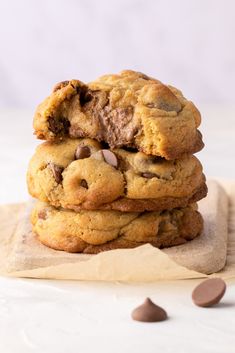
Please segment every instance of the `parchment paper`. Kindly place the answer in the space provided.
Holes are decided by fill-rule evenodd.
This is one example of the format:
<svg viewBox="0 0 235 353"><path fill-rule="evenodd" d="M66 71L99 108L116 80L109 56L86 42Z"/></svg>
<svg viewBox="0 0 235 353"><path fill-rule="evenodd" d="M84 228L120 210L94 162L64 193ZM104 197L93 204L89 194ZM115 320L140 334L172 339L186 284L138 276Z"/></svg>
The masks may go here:
<svg viewBox="0 0 235 353"><path fill-rule="evenodd" d="M70 254L50 249L39 243L34 235L29 231L26 219L27 212L25 204L1 206L0 211L0 272L5 275L21 277L85 280L130 281L149 281L194 278L207 277L207 275L193 269L208 267L206 273L217 271L224 266L227 251L227 262L225 269L217 274L212 274L225 278L235 278L235 182L223 183L229 197L227 197L221 188L214 182L209 182L209 197L201 202L200 207L205 219L205 230L202 236L187 244L162 251L149 245L145 245L134 249L123 249L104 252L97 255L88 255ZM229 223L228 246L227 250L227 207L229 199Z"/></svg>

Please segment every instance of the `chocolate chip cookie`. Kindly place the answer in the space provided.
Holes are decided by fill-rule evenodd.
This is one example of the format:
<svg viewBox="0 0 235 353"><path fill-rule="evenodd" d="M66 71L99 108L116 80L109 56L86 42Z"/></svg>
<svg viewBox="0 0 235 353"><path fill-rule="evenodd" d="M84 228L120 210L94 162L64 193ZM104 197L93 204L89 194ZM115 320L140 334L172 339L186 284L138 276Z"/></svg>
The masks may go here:
<svg viewBox="0 0 235 353"><path fill-rule="evenodd" d="M38 202L33 210L31 218L34 232L38 235L39 240L44 244L56 250L63 250L69 252L80 252L90 254L95 254L102 251L120 248L133 248L146 243L149 243L158 248L168 247L182 244L197 237L201 233L203 226L203 221L201 215L196 209L196 205L192 205L185 208L181 208L168 211L138 213L134 212L130 213L124 213L117 211L81 211L77 213L73 211L67 210L57 209L45 203Z"/></svg>
<svg viewBox="0 0 235 353"><path fill-rule="evenodd" d="M112 149L124 147L134 148L147 154L164 157L169 160L181 158L184 154L195 153L203 148L202 136L197 129L201 121L200 113L192 102L187 100L178 89L163 84L157 80L138 72L127 70L115 75L106 75L89 84L85 84L78 80L65 81L56 85L51 95L42 102L37 108L34 119L34 127L36 136L41 139L52 140L59 140L68 137L74 138L87 137L106 142Z"/></svg>
<svg viewBox="0 0 235 353"><path fill-rule="evenodd" d="M186 206L190 203L195 202L206 196L207 190L201 164L195 156L189 156L173 161L168 161L158 156L149 156L144 153L121 149L110 150L97 141L90 139L69 139L59 142L46 142L38 146L36 152L30 162L27 177L28 188L31 195L56 207L61 207L78 211L82 209L93 210L117 210L125 212L137 212L163 210Z"/></svg>

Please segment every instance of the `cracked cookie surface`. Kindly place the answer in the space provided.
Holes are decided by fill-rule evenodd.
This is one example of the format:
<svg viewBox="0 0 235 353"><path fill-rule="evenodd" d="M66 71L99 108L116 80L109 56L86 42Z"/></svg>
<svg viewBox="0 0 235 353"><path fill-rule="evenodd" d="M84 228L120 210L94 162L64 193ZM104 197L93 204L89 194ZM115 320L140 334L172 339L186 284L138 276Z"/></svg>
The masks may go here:
<svg viewBox="0 0 235 353"><path fill-rule="evenodd" d="M57 140L67 137L77 138L87 137L108 143L111 148L132 147L151 155L160 156L170 160L182 157L184 154L195 153L203 148L202 136L197 129L201 121L200 113L192 102L187 100L178 89L163 84L159 81L138 72L127 70L115 75L105 75L87 85L78 80L65 81L56 85L52 94L39 105L34 116L34 129L38 139Z"/></svg>
<svg viewBox="0 0 235 353"><path fill-rule="evenodd" d="M27 175L27 182L29 191L32 196L57 207L61 207L78 211L82 209L93 210L98 209L109 210L119 210L125 212L134 211L138 212L168 209L186 206L190 203L195 202L206 196L207 190L201 164L195 156L188 156L178 160L168 161L159 157L149 156L141 152L135 152L122 149L109 150L104 148L101 143L91 139L68 139L57 143L45 142L38 146L36 151L30 162Z"/></svg>
<svg viewBox="0 0 235 353"><path fill-rule="evenodd" d="M81 211L77 213L73 211L57 209L42 202L38 202L32 212L31 219L34 231L42 243L47 246L57 250L63 250L69 252L80 252L90 254L95 254L103 251L121 248L133 248L146 243L149 243L158 248L168 247L183 244L188 241L193 239L201 233L203 226L203 220L195 204L185 208L181 208L168 211L137 213L124 213L117 211Z"/></svg>

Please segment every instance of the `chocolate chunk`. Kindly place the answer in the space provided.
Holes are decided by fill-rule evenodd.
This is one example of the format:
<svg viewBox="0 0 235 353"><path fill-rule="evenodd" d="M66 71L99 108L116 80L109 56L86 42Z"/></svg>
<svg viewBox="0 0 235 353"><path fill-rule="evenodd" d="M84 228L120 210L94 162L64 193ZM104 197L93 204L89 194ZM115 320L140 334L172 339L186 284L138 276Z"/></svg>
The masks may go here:
<svg viewBox="0 0 235 353"><path fill-rule="evenodd" d="M89 88L85 86L81 88L79 95L80 104L84 111L88 112L94 116L98 116L99 112L107 105L108 101L108 93L101 90L95 90L87 89Z"/></svg>
<svg viewBox="0 0 235 353"><path fill-rule="evenodd" d="M88 87L83 86L82 88L81 86L79 93L78 91L79 95L79 98L81 107L83 107L86 103L90 102L93 98L93 96L92 91L87 88Z"/></svg>
<svg viewBox="0 0 235 353"><path fill-rule="evenodd" d="M203 307L209 307L219 303L219 302L223 296L226 290L226 285L224 281L222 279L218 278L211 278L213 279L209 279L202 282L193 290L192 297L193 302L198 306Z"/></svg>
<svg viewBox="0 0 235 353"><path fill-rule="evenodd" d="M124 107L120 107L113 109L110 105L106 105L98 114L99 132L98 140L106 140L111 148L120 147L124 145L132 146L136 133L138 132L138 128L134 125L133 118L133 106Z"/></svg>
<svg viewBox="0 0 235 353"><path fill-rule="evenodd" d="M55 179L55 180L58 184L62 182L63 178L62 177L62 173L64 169L64 168L55 164L51 162L48 165L48 166L51 170Z"/></svg>
<svg viewBox="0 0 235 353"><path fill-rule="evenodd" d="M82 159L89 158L91 154L90 148L87 146L78 146L75 152L75 159Z"/></svg>
<svg viewBox="0 0 235 353"><path fill-rule="evenodd" d="M88 185L85 179L82 179L80 182L80 186L82 186L84 188L88 189Z"/></svg>
<svg viewBox="0 0 235 353"><path fill-rule="evenodd" d="M63 81L58 83L54 86L53 91L54 92L55 92L60 89L68 85L69 83L69 81Z"/></svg>
<svg viewBox="0 0 235 353"><path fill-rule="evenodd" d="M141 176L148 179L151 179L155 177L158 177L158 175L150 172L144 172L146 173L142 173Z"/></svg>
<svg viewBox="0 0 235 353"><path fill-rule="evenodd" d="M148 322L154 322L163 321L167 319L167 315L166 311L152 302L150 298L146 298L145 302L141 305L132 311L132 319L137 321Z"/></svg>
<svg viewBox="0 0 235 353"><path fill-rule="evenodd" d="M63 117L50 117L48 118L49 130L52 132L57 135L59 134L63 134L63 135L67 134L69 130L70 124L69 120Z"/></svg>
<svg viewBox="0 0 235 353"><path fill-rule="evenodd" d="M106 162L112 166L116 168L118 165L118 161L116 155L112 152L108 150L104 150L106 149L102 150L101 150L103 157L105 161Z"/></svg>

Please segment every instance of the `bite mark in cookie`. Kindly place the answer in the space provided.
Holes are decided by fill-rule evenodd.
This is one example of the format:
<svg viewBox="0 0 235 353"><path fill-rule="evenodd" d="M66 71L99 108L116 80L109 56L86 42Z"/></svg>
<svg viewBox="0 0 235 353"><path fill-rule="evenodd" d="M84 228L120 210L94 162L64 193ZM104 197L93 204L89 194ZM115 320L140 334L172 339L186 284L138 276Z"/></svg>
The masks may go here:
<svg viewBox="0 0 235 353"><path fill-rule="evenodd" d="M148 78L144 74L126 70L117 75L106 75L86 85L78 80L65 81L57 85L52 94L38 107L34 119L35 132L39 139L58 140L67 137L77 138L82 137L90 137L102 142L106 142L112 149L124 147L138 149L149 155L161 156L169 160L180 158L186 154L194 153L203 148L202 138L197 129L201 120L200 114L196 107L182 95L180 91L171 86L166 86L156 79Z"/></svg>

